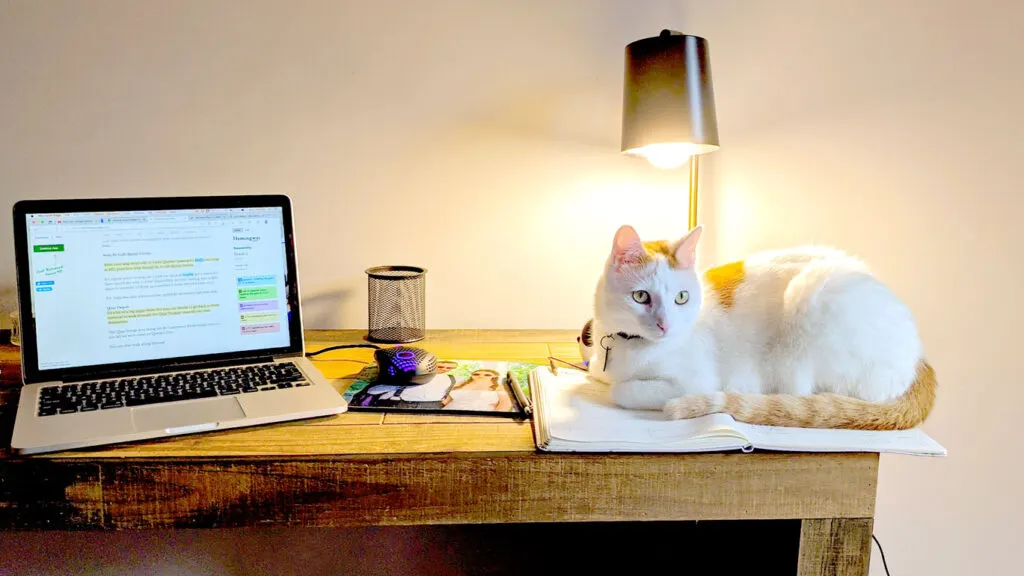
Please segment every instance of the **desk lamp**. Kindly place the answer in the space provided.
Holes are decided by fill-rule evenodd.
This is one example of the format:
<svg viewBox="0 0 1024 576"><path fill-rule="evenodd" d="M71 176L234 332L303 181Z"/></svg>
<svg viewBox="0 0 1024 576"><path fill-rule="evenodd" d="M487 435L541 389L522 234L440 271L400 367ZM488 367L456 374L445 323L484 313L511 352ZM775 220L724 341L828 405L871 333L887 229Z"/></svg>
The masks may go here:
<svg viewBox="0 0 1024 576"><path fill-rule="evenodd" d="M689 229L697 225L698 156L717 149L719 145L707 41L703 38L663 29L659 36L638 40L627 45L625 51L625 71L623 105L622 150L627 155L643 157L658 168L677 168L690 160L689 187Z"/></svg>

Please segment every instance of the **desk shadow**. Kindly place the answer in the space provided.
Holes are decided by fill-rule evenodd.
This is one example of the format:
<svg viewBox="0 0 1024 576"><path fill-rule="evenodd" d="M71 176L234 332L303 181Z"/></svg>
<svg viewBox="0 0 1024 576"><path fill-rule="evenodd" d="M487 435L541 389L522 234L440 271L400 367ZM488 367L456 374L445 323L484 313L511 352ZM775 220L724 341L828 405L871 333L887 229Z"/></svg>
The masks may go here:
<svg viewBox="0 0 1024 576"><path fill-rule="evenodd" d="M434 567L427 568L430 573L503 575L510 574L706 574L755 574L762 576L795 574L797 568L800 528L800 520L776 521L634 522L581 523L571 524L519 524L439 527L430 533L439 552L444 551Z"/></svg>
<svg viewBox="0 0 1024 576"><path fill-rule="evenodd" d="M0 574L35 574L39 576L111 576L123 574L189 574L193 576L224 576L336 574L442 574L446 575L567 574L755 574L759 576L796 573L800 528L800 520L768 521L645 522L473 525L409 527L333 528L268 527L264 528L151 530L100 532L39 531L0 532Z"/></svg>

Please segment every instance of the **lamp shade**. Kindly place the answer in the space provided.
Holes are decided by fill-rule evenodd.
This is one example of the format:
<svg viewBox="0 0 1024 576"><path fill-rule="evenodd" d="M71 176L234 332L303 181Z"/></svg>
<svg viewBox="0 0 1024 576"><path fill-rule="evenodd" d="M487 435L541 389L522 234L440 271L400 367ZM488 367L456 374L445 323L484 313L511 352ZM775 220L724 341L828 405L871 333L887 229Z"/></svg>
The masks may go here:
<svg viewBox="0 0 1024 576"><path fill-rule="evenodd" d="M681 165L692 155L706 153L718 148L719 142L707 40L703 38L663 29L659 36L639 40L626 45L622 135L622 151L627 154L645 157L655 165L666 167Z"/></svg>

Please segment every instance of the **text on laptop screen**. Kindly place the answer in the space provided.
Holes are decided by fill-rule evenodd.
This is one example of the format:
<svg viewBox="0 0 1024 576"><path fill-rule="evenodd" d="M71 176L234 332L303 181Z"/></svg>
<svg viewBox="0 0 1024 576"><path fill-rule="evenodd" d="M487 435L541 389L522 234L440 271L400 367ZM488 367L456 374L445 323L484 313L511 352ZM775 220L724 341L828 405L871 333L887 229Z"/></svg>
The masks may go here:
<svg viewBox="0 0 1024 576"><path fill-rule="evenodd" d="M43 370L287 347L290 340L286 274L287 268L282 208L272 207L47 214L27 214L32 313L35 319L39 370Z"/></svg>

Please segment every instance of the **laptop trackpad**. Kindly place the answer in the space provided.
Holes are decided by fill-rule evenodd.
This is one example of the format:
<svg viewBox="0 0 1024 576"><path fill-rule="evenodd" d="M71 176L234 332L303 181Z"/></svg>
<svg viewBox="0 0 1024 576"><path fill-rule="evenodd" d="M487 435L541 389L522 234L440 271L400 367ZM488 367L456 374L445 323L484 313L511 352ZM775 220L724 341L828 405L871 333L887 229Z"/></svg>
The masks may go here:
<svg viewBox="0 0 1024 576"><path fill-rule="evenodd" d="M134 427L137 432L164 430L172 433L185 431L179 429L183 427L195 427L207 424L211 430L216 428L216 423L245 418L245 414L235 398L219 398L206 400L182 403L137 407L131 409Z"/></svg>

